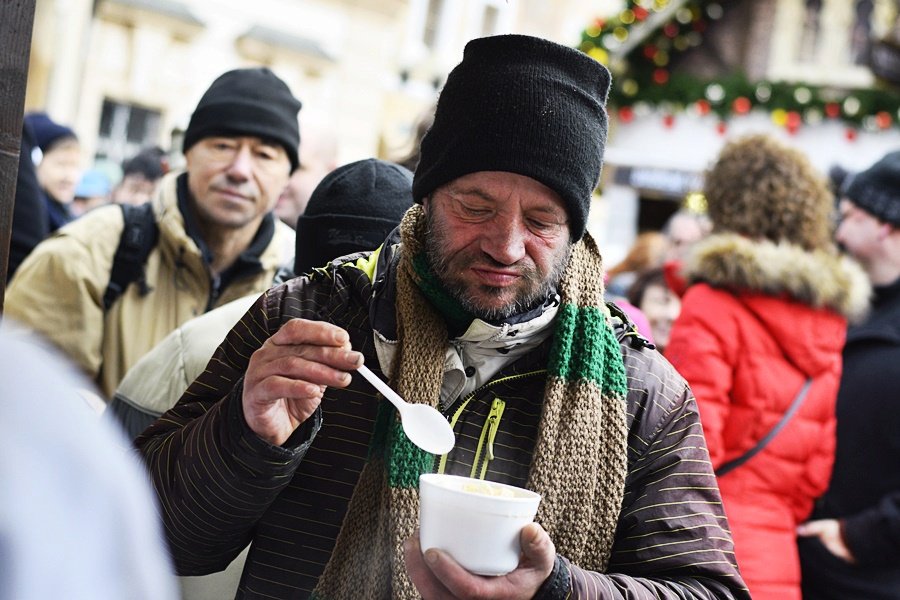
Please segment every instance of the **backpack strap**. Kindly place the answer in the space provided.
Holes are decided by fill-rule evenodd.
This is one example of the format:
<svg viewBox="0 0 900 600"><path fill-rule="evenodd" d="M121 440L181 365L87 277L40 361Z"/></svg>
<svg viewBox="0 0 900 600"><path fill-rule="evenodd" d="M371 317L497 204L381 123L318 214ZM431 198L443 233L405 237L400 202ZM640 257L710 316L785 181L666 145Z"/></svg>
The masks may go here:
<svg viewBox="0 0 900 600"><path fill-rule="evenodd" d="M143 297L151 290L146 281L144 267L148 256L158 241L159 232L151 201L140 205L120 204L123 213L124 227L114 256L109 283L103 296L104 310L108 310L132 282L138 281L140 288L140 293Z"/></svg>

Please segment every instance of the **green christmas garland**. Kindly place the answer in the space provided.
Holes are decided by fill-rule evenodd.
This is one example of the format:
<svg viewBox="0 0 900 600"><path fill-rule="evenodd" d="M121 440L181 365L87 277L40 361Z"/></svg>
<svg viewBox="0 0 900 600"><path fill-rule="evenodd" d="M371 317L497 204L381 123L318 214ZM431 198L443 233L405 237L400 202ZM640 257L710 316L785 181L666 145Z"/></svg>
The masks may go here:
<svg viewBox="0 0 900 600"><path fill-rule="evenodd" d="M750 81L742 72L711 80L704 80L685 73L671 71L669 67L673 57L702 43L704 33L711 22L720 18L725 10L722 3L710 0L690 0L686 2L671 0L627 0L625 9L608 18L598 18L582 32L579 49L608 66L614 75L615 83L610 93L610 104L616 108L621 122L631 121L636 106L647 105L670 115L684 111L718 115L723 123L731 117L759 109L769 112L774 122L794 132L802 123L814 124L826 119L839 119L851 126L873 131L895 126L900 118L900 93L881 84L869 89L840 89L803 83L778 81Z"/></svg>

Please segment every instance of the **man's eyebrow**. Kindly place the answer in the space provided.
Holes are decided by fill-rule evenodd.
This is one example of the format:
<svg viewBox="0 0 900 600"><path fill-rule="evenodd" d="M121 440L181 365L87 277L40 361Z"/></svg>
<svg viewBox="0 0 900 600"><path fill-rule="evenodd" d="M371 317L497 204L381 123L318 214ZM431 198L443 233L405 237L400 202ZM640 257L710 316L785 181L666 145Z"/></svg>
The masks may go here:
<svg viewBox="0 0 900 600"><path fill-rule="evenodd" d="M450 188L446 190L449 196L475 196L486 201L494 202L497 200L479 188Z"/></svg>

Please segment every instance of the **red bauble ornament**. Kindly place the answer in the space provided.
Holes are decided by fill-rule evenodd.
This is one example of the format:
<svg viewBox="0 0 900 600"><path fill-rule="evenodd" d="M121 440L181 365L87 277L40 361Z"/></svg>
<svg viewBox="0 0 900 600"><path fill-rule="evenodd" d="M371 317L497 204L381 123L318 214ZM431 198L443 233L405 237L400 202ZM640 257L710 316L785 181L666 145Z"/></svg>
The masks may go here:
<svg viewBox="0 0 900 600"><path fill-rule="evenodd" d="M746 97L737 97L733 102L732 107L734 112L740 115L747 114L750 110L752 106L750 100Z"/></svg>
<svg viewBox="0 0 900 600"><path fill-rule="evenodd" d="M852 142L856 140L858 136L858 132L853 128L848 127L845 131L845 137L848 141Z"/></svg>
<svg viewBox="0 0 900 600"><path fill-rule="evenodd" d="M674 126L675 118L673 114L668 113L663 116L662 122L665 128L669 129Z"/></svg>
<svg viewBox="0 0 900 600"><path fill-rule="evenodd" d="M711 109L711 104L706 100L702 99L695 102L696 110L700 116L704 116L708 114Z"/></svg>
<svg viewBox="0 0 900 600"><path fill-rule="evenodd" d="M839 117L841 109L839 104L834 102L830 102L825 104L824 111L827 117L831 118L835 118Z"/></svg>
<svg viewBox="0 0 900 600"><path fill-rule="evenodd" d="M643 47L643 54L648 60L652 60L655 56L658 50L656 46L652 44L648 44Z"/></svg>
<svg viewBox="0 0 900 600"><path fill-rule="evenodd" d="M886 111L879 111L875 116L875 122L877 126L881 129L886 129L890 127L892 122L892 118L890 114Z"/></svg>
<svg viewBox="0 0 900 600"><path fill-rule="evenodd" d="M670 22L663 26L663 32L667 37L672 38L676 37L678 33L679 28L676 22Z"/></svg>
<svg viewBox="0 0 900 600"><path fill-rule="evenodd" d="M667 83L669 79L669 75L668 71L662 68L657 68L659 69L655 69L652 75L653 80L656 84L661 85Z"/></svg>
<svg viewBox="0 0 900 600"><path fill-rule="evenodd" d="M785 127L789 134L793 135L797 132L799 128L802 123L802 118L799 112L793 111L787 112L786 118Z"/></svg>
<svg viewBox="0 0 900 600"><path fill-rule="evenodd" d="M646 9L641 6L635 6L632 10L636 21L644 21L647 17L649 13Z"/></svg>
<svg viewBox="0 0 900 600"><path fill-rule="evenodd" d="M624 106L619 109L618 113L619 119L623 123L629 123L633 121L634 117L634 113L633 109L629 106Z"/></svg>
<svg viewBox="0 0 900 600"><path fill-rule="evenodd" d="M726 122L722 121L721 121L716 124L716 130L719 135L724 135L727 131L727 126Z"/></svg>

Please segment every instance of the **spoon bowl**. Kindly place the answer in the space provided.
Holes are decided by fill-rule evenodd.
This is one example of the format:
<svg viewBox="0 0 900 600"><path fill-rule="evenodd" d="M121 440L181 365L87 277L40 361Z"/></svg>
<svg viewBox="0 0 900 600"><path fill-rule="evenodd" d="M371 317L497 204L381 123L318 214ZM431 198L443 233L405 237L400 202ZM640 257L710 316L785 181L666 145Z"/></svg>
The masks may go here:
<svg viewBox="0 0 900 600"><path fill-rule="evenodd" d="M448 453L453 447L455 443L455 438L452 428L446 418L437 410L429 405L408 403L364 365L358 368L358 372L378 390L387 399L394 405L399 412L404 433L413 444L432 454L441 455Z"/></svg>

